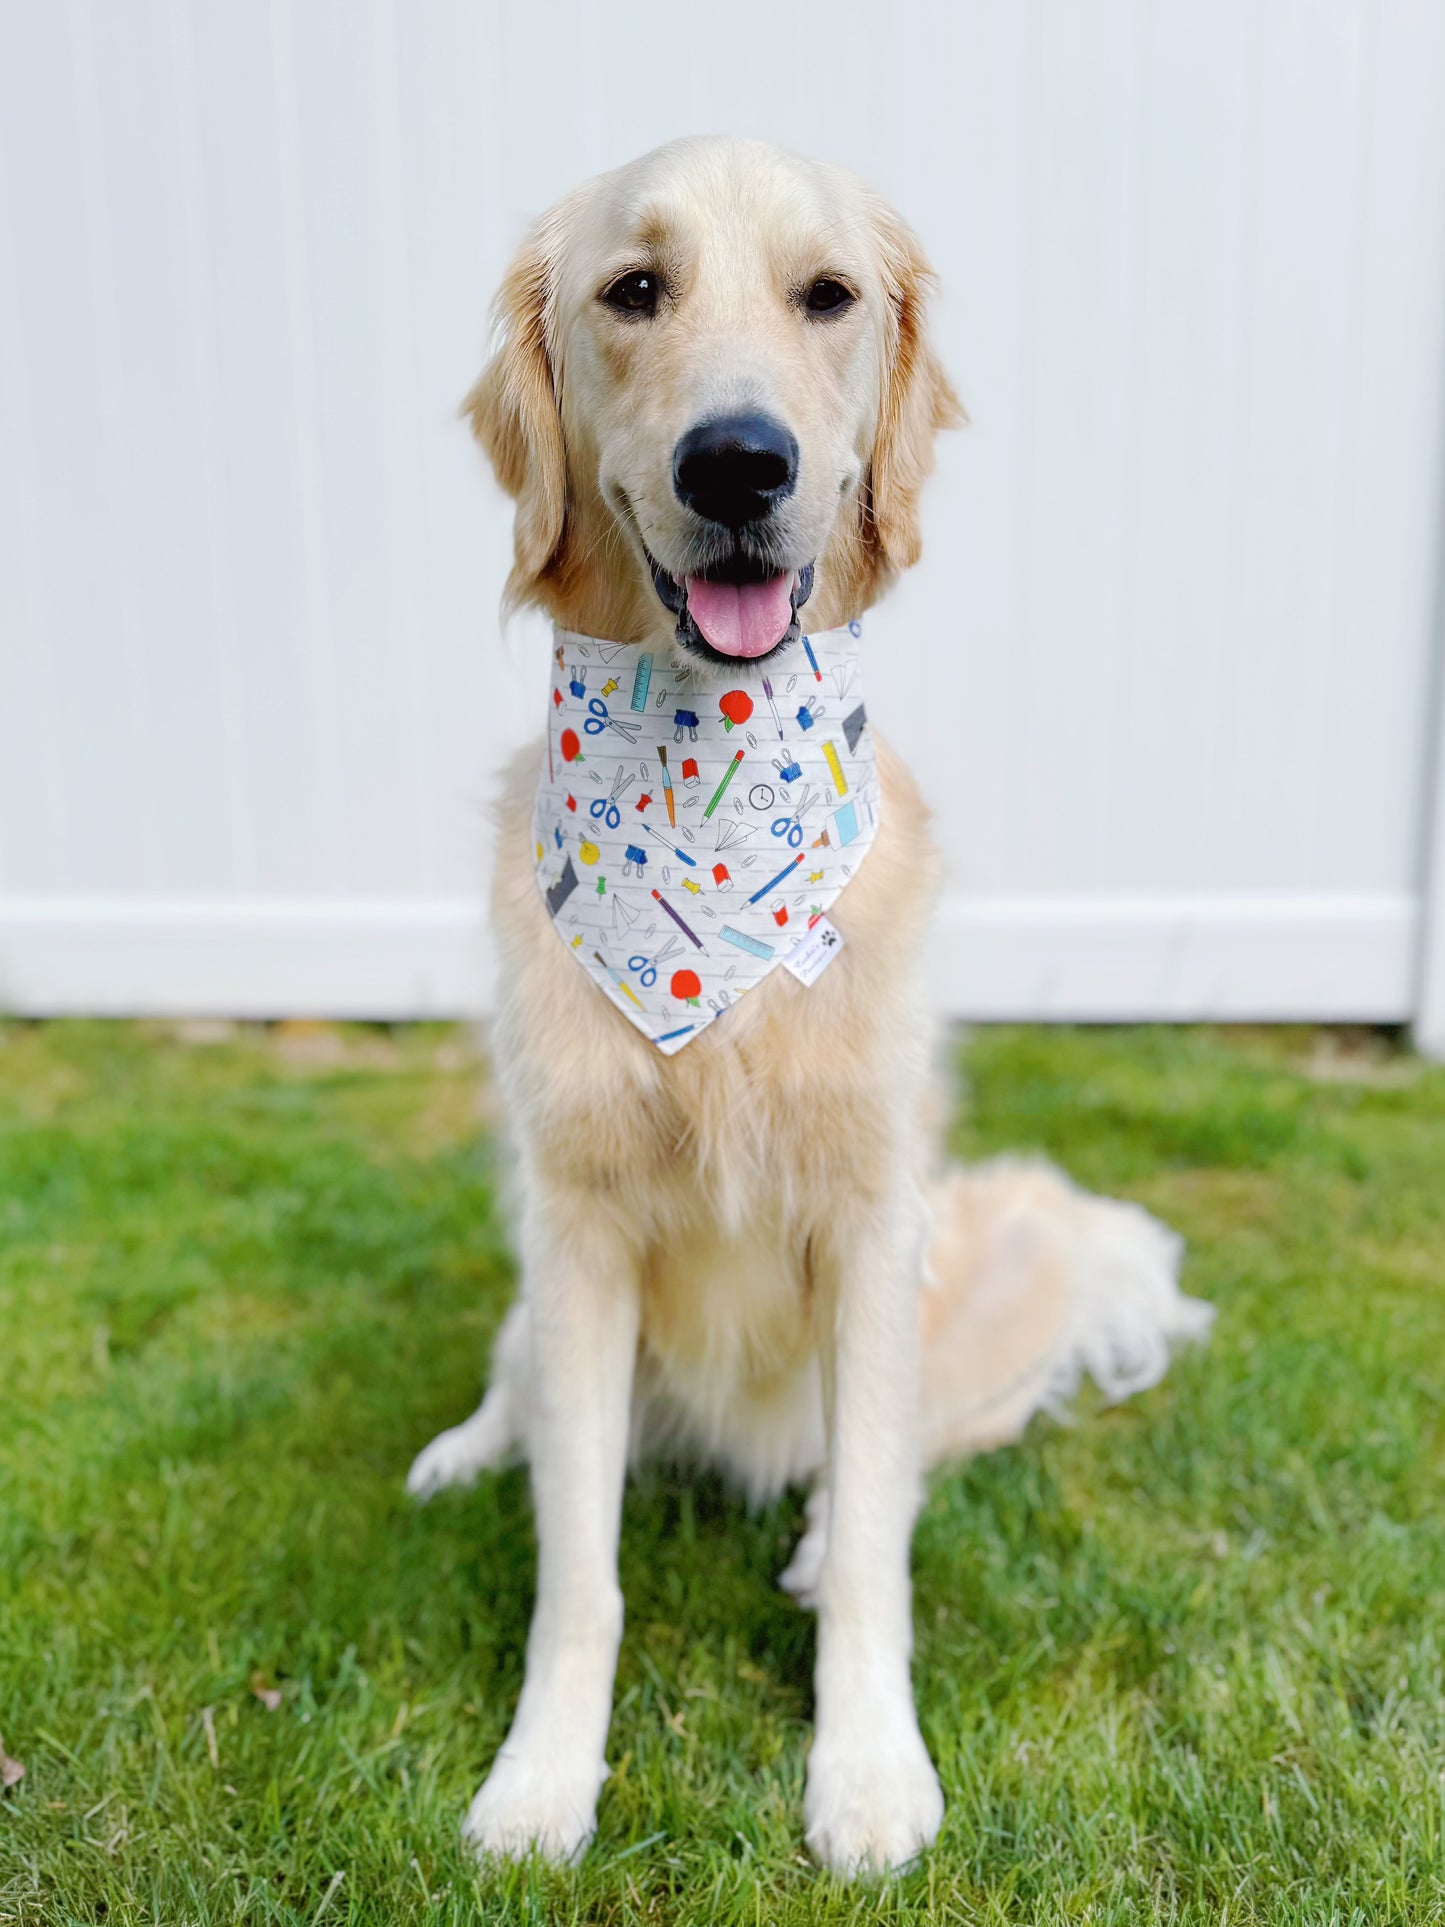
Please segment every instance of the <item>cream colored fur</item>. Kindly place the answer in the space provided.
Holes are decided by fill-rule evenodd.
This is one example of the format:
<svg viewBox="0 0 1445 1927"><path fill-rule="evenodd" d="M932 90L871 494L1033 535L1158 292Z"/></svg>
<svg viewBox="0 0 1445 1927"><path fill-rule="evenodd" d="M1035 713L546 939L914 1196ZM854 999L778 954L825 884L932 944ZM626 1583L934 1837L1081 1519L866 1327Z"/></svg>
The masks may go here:
<svg viewBox="0 0 1445 1927"><path fill-rule="evenodd" d="M421 1497L521 1451L531 1463L539 1536L538 1596L520 1705L510 1733L468 1815L467 1836L483 1851L575 1856L594 1829L622 1613L615 1558L627 1458L651 1450L724 1468L754 1498L811 1481L807 1531L781 1583L819 1611L815 1724L805 1792L806 1838L823 1861L842 1870L897 1867L934 1839L943 1798L917 1726L910 1684L909 1539L926 1465L1012 1436L1087 1363L1111 1390L1159 1375L1170 1335L1198 1326L1173 1288L1174 1242L1140 1212L1084 1197L1047 1168L1008 1165L934 1174L927 1119L931 1044L914 991L936 864L925 808L903 764L880 743L881 822L872 851L833 912L847 948L810 990L778 971L674 1056L664 1057L615 1010L556 938L535 883L529 815L539 751L520 757L505 777L492 912L501 961L493 1048L520 1164L522 1293L496 1344L492 1387L478 1413L420 1454L409 1482ZM819 561L811 619L820 627L860 612L917 553L917 497L935 429L959 415L924 333L927 266L899 218L847 175L761 146L708 140L676 144L581 190L538 226L503 289L500 344L468 405L504 484L519 500L512 598L538 602L571 629L667 649L673 622L655 598L640 544L681 573L690 531L666 483L675 438L704 409L758 402L788 419L804 451L789 540ZM597 299L608 278L644 259L677 291L664 325L618 324ZM824 333L799 315L791 290L820 273L846 274L860 297L845 325Z"/></svg>

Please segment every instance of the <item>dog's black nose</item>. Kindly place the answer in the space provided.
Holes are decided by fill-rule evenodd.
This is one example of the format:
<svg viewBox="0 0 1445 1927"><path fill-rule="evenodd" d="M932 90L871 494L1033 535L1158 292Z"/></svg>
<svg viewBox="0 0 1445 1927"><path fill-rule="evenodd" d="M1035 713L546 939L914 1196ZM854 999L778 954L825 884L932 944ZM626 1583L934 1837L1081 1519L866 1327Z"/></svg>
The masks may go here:
<svg viewBox="0 0 1445 1927"><path fill-rule="evenodd" d="M791 494L797 482L798 446L795 437L780 423L762 412L717 417L697 423L680 438L674 451L673 474L675 491L680 501L706 519L733 529L761 519Z"/></svg>

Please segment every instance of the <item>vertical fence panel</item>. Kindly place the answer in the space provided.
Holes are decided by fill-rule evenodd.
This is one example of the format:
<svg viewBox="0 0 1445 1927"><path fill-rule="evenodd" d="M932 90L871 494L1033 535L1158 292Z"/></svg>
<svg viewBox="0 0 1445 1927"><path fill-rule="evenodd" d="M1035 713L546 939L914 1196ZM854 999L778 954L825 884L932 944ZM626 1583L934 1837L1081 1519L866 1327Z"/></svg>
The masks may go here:
<svg viewBox="0 0 1445 1927"><path fill-rule="evenodd" d="M485 348L487 301L529 217L585 174L688 131L776 138L857 168L906 209L940 270L939 341L975 424L941 448L924 563L875 617L870 704L933 798L949 867L933 979L946 1007L970 1015L1409 1017L1419 1006L1431 666L1445 403L1445 8L1412 0L905 1L881 18L864 0L737 0L726 21L663 1L142 0L0 7L0 1005L22 1009L308 1009L403 1014L476 1005L484 992L487 795L540 701L545 637L524 622L504 647L494 617L509 547L507 511L456 416ZM1445 1033L1440 936L1425 946L1423 1037Z"/></svg>

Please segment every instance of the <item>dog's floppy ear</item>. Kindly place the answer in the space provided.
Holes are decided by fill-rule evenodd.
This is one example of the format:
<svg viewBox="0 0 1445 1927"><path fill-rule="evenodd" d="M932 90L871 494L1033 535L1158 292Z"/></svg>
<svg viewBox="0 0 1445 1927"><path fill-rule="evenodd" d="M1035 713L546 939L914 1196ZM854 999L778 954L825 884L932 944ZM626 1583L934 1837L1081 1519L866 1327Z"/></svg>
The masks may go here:
<svg viewBox="0 0 1445 1927"><path fill-rule="evenodd" d="M890 207L879 203L875 216L885 287L891 313L878 421L864 503L864 532L889 572L905 570L917 561L921 548L918 502L921 485L933 467L933 438L940 429L965 425L967 416L926 335L926 311L935 276L913 232Z"/></svg>
<svg viewBox="0 0 1445 1927"><path fill-rule="evenodd" d="M541 578L557 565L565 531L566 454L552 364L547 343L547 322L552 280L552 259L544 224L531 232L503 281L494 306L495 347L462 408L491 462L500 484L517 502L514 524L514 566L507 585L507 605L531 601Z"/></svg>

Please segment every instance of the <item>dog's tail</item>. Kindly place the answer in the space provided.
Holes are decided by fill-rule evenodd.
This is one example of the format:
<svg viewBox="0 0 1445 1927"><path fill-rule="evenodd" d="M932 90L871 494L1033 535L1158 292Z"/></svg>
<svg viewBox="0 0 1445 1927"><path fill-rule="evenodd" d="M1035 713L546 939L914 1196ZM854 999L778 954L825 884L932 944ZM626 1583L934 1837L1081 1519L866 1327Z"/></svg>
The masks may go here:
<svg viewBox="0 0 1445 1927"><path fill-rule="evenodd" d="M925 1465L1012 1441L1040 1409L1061 1417L1087 1375L1112 1402L1156 1384L1166 1371L1173 1344L1207 1335L1214 1308L1181 1292L1177 1283L1183 1240L1138 1205L1090 1196L1046 1163L1001 1158L969 1169L951 1169L929 1189L933 1224L923 1308L923 1424Z"/></svg>

